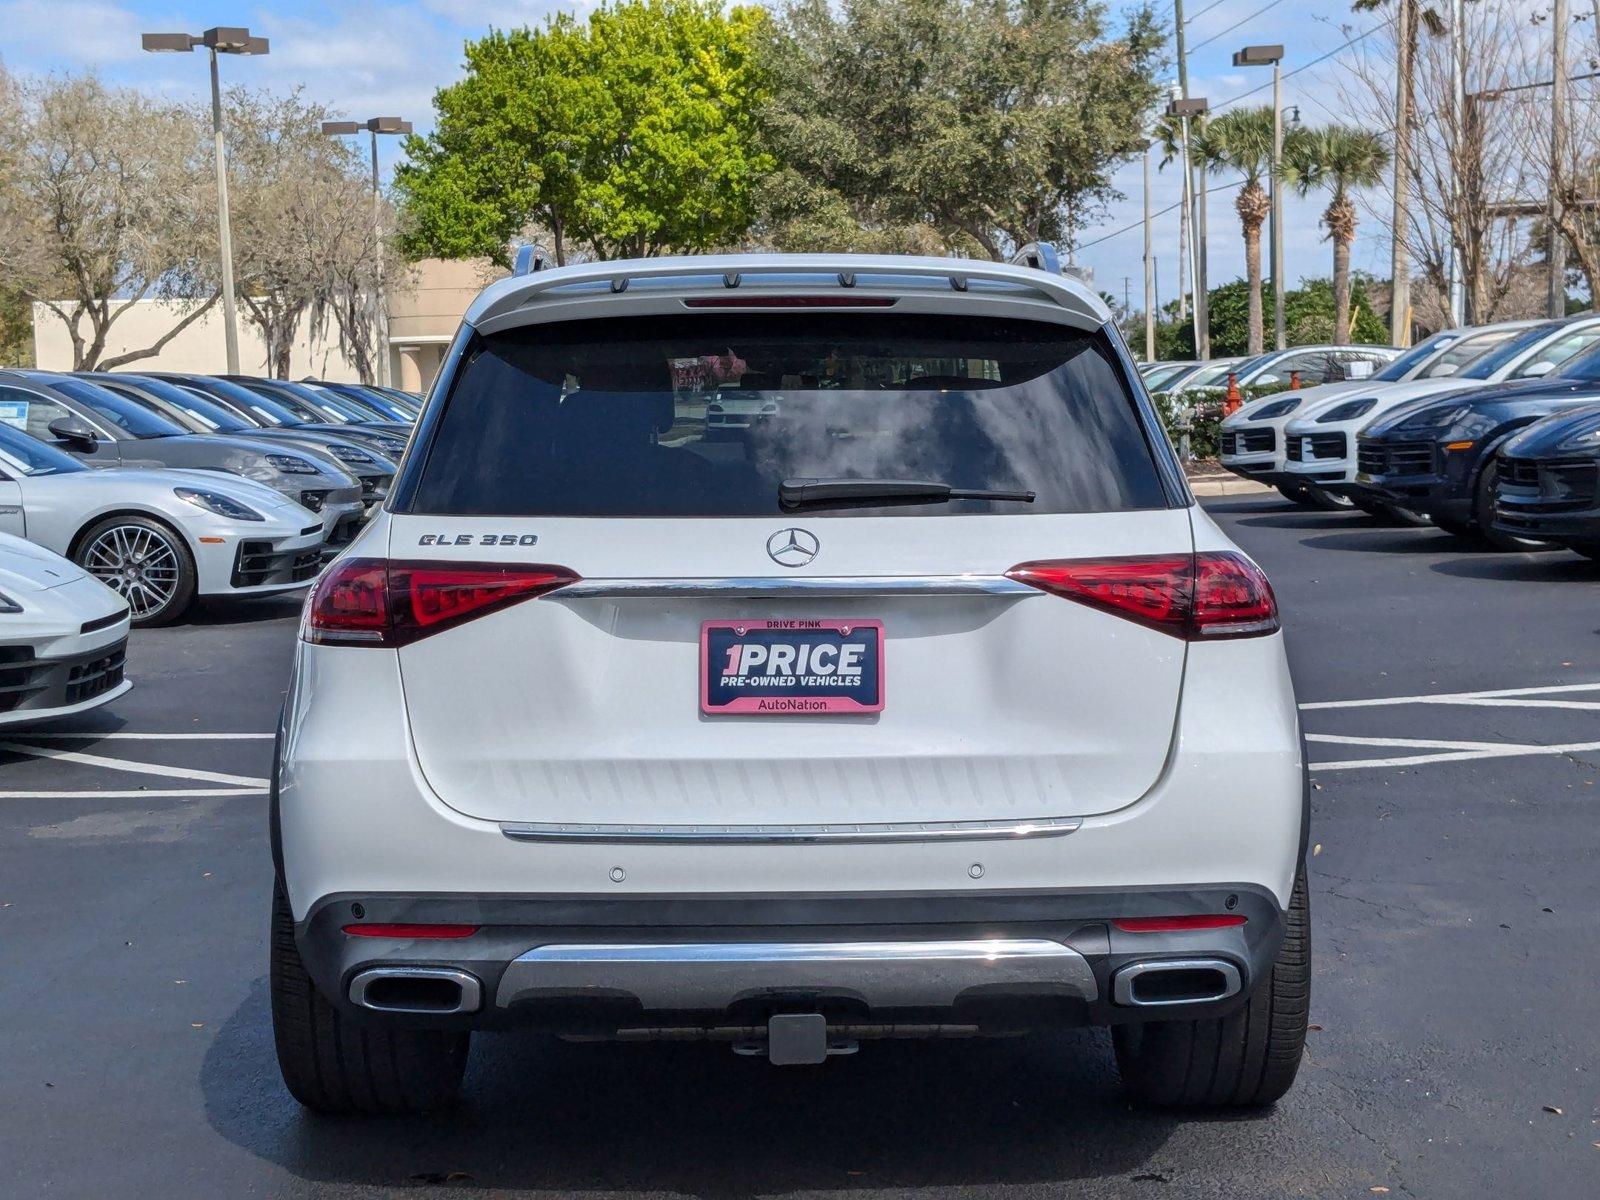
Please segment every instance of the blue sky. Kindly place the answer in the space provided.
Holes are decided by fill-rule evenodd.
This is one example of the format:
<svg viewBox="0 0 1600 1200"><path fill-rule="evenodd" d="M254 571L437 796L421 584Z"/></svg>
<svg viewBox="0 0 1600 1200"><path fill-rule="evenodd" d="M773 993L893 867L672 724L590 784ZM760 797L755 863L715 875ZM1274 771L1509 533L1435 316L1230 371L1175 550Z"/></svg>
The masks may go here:
<svg viewBox="0 0 1600 1200"><path fill-rule="evenodd" d="M140 31L191 31L222 24L243 24L273 40L268 58L224 60L225 80L279 90L303 84L309 95L354 118L399 114L427 128L434 89L459 77L462 43L494 24L503 27L539 21L556 8L583 10L589 5L532 0L424 0L420 3L313 3L285 0L270 5L181 3L157 0L0 0L0 48L9 69L28 73L96 66L108 79L199 99L206 87L203 57L141 53ZM1350 13L1347 0L1190 0L1191 92L1218 103L1271 80L1268 69L1231 67L1231 53L1244 44L1282 42L1288 47L1285 70L1309 61L1374 23L1373 15ZM1290 200L1285 224L1287 276L1327 275L1332 253L1316 225L1322 202ZM1140 234L1136 228L1083 250L1078 261L1094 268L1099 287L1121 298L1126 275L1138 306L1142 279ZM1327 122L1337 115L1337 58L1285 81L1285 105L1298 105L1306 122ZM1230 191L1210 198L1210 258L1213 283L1238 276L1244 263ZM1084 242L1140 221L1142 189L1137 163L1119 172L1116 184L1128 195L1081 237ZM1177 279L1177 211L1158 218L1156 245L1162 296L1171 298ZM1355 247L1356 267L1386 273L1389 247L1376 222L1368 220ZM1151 197L1157 211L1177 201L1179 184L1175 167L1157 174Z"/></svg>

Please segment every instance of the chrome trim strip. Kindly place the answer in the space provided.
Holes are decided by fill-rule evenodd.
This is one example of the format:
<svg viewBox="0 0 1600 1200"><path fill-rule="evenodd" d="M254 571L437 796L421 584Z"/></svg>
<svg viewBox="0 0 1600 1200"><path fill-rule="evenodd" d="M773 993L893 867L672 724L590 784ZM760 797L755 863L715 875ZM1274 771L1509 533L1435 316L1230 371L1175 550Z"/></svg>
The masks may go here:
<svg viewBox="0 0 1600 1200"><path fill-rule="evenodd" d="M444 1015L475 1012L481 1007L482 991L479 979L466 972L452 969L423 967L388 966L368 969L358 973L351 979L348 993L351 1004L373 1011L396 1013L423 1013ZM367 988L373 983L394 978L441 980L457 983L460 988L460 1000L454 1008L442 1009L375 1004L366 999Z"/></svg>
<svg viewBox="0 0 1600 1200"><path fill-rule="evenodd" d="M1076 832L1083 820L1073 817L1047 817L1022 820L820 824L806 825L675 825L500 822L501 833L514 840L537 842L602 842L616 844L830 844L947 841L975 841L1059 837Z"/></svg>
<svg viewBox="0 0 1600 1200"><path fill-rule="evenodd" d="M1242 988L1240 973L1234 963L1221 959L1167 959L1132 963L1121 967L1113 978L1113 998L1118 1005L1142 1007L1159 1007L1216 1001L1236 995ZM1160 1000L1140 1000L1133 997L1134 982L1142 975L1177 970L1214 970L1223 976L1223 989L1215 994L1205 996Z"/></svg>
<svg viewBox="0 0 1600 1200"><path fill-rule="evenodd" d="M947 1007L970 988L1010 985L1031 988L1047 985L1092 1002L1099 994L1092 968L1076 950L1048 939L928 940L930 941L616 944L543 945L532 948L507 965L495 997L498 1008L545 994L620 993L636 997L646 1011L723 1010L743 997L776 991L855 996L873 1007Z"/></svg>
<svg viewBox="0 0 1600 1200"><path fill-rule="evenodd" d="M578 597L765 596L789 594L812 596L879 596L992 595L1019 598L1044 594L1037 589L1001 575L929 575L925 576L876 576L844 577L812 576L700 578L592 578L569 584L546 597L555 600Z"/></svg>

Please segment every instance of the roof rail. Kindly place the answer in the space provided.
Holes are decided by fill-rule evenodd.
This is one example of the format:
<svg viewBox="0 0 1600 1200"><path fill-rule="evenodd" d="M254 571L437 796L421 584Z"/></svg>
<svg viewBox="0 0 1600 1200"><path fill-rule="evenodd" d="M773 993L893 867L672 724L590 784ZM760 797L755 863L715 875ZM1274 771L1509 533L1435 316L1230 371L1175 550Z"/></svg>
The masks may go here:
<svg viewBox="0 0 1600 1200"><path fill-rule="evenodd" d="M517 249L513 265L513 275L519 276L528 275L546 269L550 262L549 252L537 244L524 244Z"/></svg>
<svg viewBox="0 0 1600 1200"><path fill-rule="evenodd" d="M1010 260L1010 264L1043 270L1055 274L1062 274L1061 257L1053 244L1045 242L1031 242L1020 247Z"/></svg>

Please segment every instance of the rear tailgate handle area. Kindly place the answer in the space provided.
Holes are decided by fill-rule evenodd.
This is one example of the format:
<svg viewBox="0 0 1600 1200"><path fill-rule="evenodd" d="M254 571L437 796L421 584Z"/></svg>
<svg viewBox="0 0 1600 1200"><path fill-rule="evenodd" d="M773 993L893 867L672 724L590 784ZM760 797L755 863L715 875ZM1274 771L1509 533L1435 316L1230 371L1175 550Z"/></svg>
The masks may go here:
<svg viewBox="0 0 1600 1200"><path fill-rule="evenodd" d="M675 578L587 578L565 586L547 598L553 600L579 598L718 597L762 597L785 596L826 597L963 596L995 596L1018 599L1043 595L1037 588L1001 575L958 575L872 576L782 576Z"/></svg>

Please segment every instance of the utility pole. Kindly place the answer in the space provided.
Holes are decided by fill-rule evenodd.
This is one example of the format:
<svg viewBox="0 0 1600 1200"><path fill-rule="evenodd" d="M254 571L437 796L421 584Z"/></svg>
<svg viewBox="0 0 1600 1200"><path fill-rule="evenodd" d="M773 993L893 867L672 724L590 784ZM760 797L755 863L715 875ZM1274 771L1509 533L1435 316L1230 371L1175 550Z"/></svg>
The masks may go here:
<svg viewBox="0 0 1600 1200"><path fill-rule="evenodd" d="M1551 99L1551 157L1548 186L1547 249L1550 277L1547 315L1552 318L1564 317L1566 312L1566 241L1558 225L1563 215L1561 192L1565 173L1566 157L1567 44L1568 20L1566 0L1552 0L1552 49L1553 61Z"/></svg>
<svg viewBox="0 0 1600 1200"><path fill-rule="evenodd" d="M1145 357L1146 361L1155 362L1155 294L1151 212L1151 186L1150 163L1151 146L1147 140L1144 148L1143 165L1143 246Z"/></svg>
<svg viewBox="0 0 1600 1200"><path fill-rule="evenodd" d="M1208 101L1203 98L1175 98L1168 104L1167 116L1180 119L1180 136L1182 145L1185 192L1184 197L1186 204L1192 199L1192 176L1189 152L1189 123L1191 118L1203 115L1208 110ZM1190 257L1191 279L1195 285L1192 311L1194 340L1197 356L1203 361L1208 355L1205 324L1206 314L1204 303L1204 281L1198 254L1199 236L1190 239Z"/></svg>
<svg viewBox="0 0 1600 1200"><path fill-rule="evenodd" d="M1457 158L1466 150L1465 141L1468 133L1466 126L1464 10L1464 0L1452 0L1449 45L1453 99L1458 143ZM1452 325L1459 328L1466 324L1466 315L1463 254L1460 231L1463 224L1460 212L1462 190L1458 171L1452 172L1451 185L1451 205L1454 216L1448 268L1450 313Z"/></svg>
<svg viewBox="0 0 1600 1200"><path fill-rule="evenodd" d="M1193 212L1190 222L1192 233L1192 275L1195 318L1195 337L1197 356L1202 361L1209 359L1208 297L1206 287L1206 237L1207 229L1205 200L1206 176L1203 158L1197 162L1190 150L1189 114L1185 114L1182 126L1185 179ZM1187 107L1190 101L1187 66L1186 33L1182 0L1174 0L1176 52L1180 101Z"/></svg>
<svg viewBox="0 0 1600 1200"><path fill-rule="evenodd" d="M1410 344L1410 261L1408 240L1411 137L1413 85L1413 51L1416 35L1415 0L1399 0L1396 31L1398 51L1395 115L1395 145L1393 157L1393 186L1391 278L1391 342L1404 348Z"/></svg>
<svg viewBox="0 0 1600 1200"><path fill-rule="evenodd" d="M1281 92L1283 44L1246 46L1232 56L1234 66L1271 65L1273 70L1272 93L1273 128L1270 167L1270 197L1269 270L1272 281L1274 308L1273 316L1274 348L1280 351L1285 349L1284 269L1281 170L1283 146L1282 96Z"/></svg>

